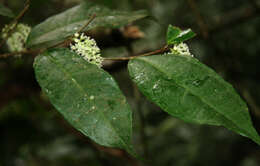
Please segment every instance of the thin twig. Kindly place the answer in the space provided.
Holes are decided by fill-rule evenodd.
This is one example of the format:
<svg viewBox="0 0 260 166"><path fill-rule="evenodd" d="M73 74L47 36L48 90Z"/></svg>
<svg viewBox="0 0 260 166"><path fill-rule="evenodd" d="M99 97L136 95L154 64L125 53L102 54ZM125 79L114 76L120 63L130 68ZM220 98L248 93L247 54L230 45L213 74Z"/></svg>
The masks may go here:
<svg viewBox="0 0 260 166"><path fill-rule="evenodd" d="M29 4L30 4L31 0L26 0L25 5L25 6Z"/></svg>
<svg viewBox="0 0 260 166"><path fill-rule="evenodd" d="M78 33L82 33L87 26L96 18L96 14L94 13L90 18L86 24L78 31Z"/></svg>
<svg viewBox="0 0 260 166"><path fill-rule="evenodd" d="M30 6L30 0L27 0L25 3L25 5L23 9L18 15L15 19L14 21L17 22L21 19L29 8Z"/></svg>
<svg viewBox="0 0 260 166"><path fill-rule="evenodd" d="M169 47L168 46L164 46L163 48L150 52L144 54L132 56L127 57L123 57L109 58L104 58L104 60L108 60L119 61L130 60L138 57L149 56L161 53L163 53L169 50Z"/></svg>
<svg viewBox="0 0 260 166"><path fill-rule="evenodd" d="M67 46L70 42L71 44L71 41L74 36L74 34L70 36L66 39L66 40L56 44L47 48L47 49L61 46ZM77 30L77 33L82 33L87 26L96 18L96 14L93 14L90 18L85 25L80 28L78 32Z"/></svg>
<svg viewBox="0 0 260 166"><path fill-rule="evenodd" d="M41 52L42 51L38 49L36 50L23 50L18 52L14 52L10 53L0 54L0 58L5 58L16 55L23 54L29 54Z"/></svg>
<svg viewBox="0 0 260 166"><path fill-rule="evenodd" d="M16 27L18 22L24 15L29 8L30 4L30 0L27 0L25 3L25 5L23 9L12 22L12 23L9 24L9 26L14 25L14 27L7 32L7 36L4 38L3 39L0 44L0 49L6 41L14 31Z"/></svg>

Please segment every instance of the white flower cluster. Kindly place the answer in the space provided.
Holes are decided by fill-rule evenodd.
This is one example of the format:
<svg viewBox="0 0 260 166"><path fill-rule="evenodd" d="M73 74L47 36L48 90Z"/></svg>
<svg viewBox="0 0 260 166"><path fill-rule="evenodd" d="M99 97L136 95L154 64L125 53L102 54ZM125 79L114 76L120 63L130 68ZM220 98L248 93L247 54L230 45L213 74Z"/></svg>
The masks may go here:
<svg viewBox="0 0 260 166"><path fill-rule="evenodd" d="M183 43L181 43L174 45L174 47L170 49L171 53L185 56L189 56L193 57L193 56L190 52L188 47L187 44L186 44L182 42Z"/></svg>
<svg viewBox="0 0 260 166"><path fill-rule="evenodd" d="M8 48L10 52L17 52L21 51L25 49L25 43L29 34L32 28L24 24L20 23L15 27L15 28L9 37L8 37L8 33L13 29L15 25L14 24L10 25L6 25L2 30L1 36L3 39L8 38L6 42ZM15 55L18 56L22 56L20 55Z"/></svg>
<svg viewBox="0 0 260 166"><path fill-rule="evenodd" d="M97 45L95 40L87 36L82 33L81 36L79 33L75 33L73 39L74 43L70 45L71 50L75 51L77 54L81 56L90 63L97 65L98 67L102 67L103 58L101 57L100 50Z"/></svg>

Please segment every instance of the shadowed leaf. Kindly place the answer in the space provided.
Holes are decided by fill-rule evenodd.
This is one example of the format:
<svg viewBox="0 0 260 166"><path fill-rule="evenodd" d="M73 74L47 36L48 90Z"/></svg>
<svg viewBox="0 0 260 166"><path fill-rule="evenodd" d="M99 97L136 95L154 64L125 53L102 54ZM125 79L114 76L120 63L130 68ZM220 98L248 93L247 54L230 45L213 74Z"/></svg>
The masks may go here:
<svg viewBox="0 0 260 166"><path fill-rule="evenodd" d="M72 8L64 12L49 18L43 22L35 26L29 36L27 42L27 47L44 47L54 45L64 40L68 37L72 35L76 32L87 23L91 16L91 15L96 14L96 18L94 20L87 28L89 30L97 27L101 27L118 28L122 26L126 25L134 21L145 17L148 15L147 12L143 11L128 12L124 11L113 11L107 8L102 6L98 6L91 3L82 3L82 4Z"/></svg>

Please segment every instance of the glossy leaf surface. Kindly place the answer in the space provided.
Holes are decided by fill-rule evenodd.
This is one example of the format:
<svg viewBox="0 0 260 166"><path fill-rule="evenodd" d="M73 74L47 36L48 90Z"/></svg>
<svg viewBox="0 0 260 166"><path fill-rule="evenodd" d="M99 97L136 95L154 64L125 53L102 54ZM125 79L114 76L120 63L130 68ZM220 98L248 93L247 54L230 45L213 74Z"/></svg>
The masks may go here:
<svg viewBox="0 0 260 166"><path fill-rule="evenodd" d="M177 44L183 42L192 38L196 35L191 29L183 30L180 29L180 28L170 25L168 26L167 37L167 44Z"/></svg>
<svg viewBox="0 0 260 166"><path fill-rule="evenodd" d="M91 3L85 3L81 4L66 11L57 15L51 17L46 20L40 24L34 27L28 38L27 43L27 47L41 47L50 46L58 43L64 40L68 37L72 35L85 25L93 14L96 14L96 18L94 20L87 28L88 30L93 28L100 27L117 28L128 24L134 21L145 17L148 15L147 12L143 11L128 12L124 11L113 11L105 7L95 5Z"/></svg>
<svg viewBox="0 0 260 166"><path fill-rule="evenodd" d="M35 58L34 66L36 77L42 89L47 95L54 106L64 117L70 124L85 135L89 137L96 142L104 146L120 148L132 153L131 143L132 127L132 114L129 106L124 96L113 78L106 72L102 69L89 63L79 56L66 49L52 49L54 50L47 51Z"/></svg>
<svg viewBox="0 0 260 166"><path fill-rule="evenodd" d="M252 124L246 103L241 99L232 86L221 78L218 74L208 67L201 63L197 59L188 56L170 55L156 55L154 56L138 58L130 61L128 67L130 75L143 94L171 115L187 122L202 124L219 125L223 126L240 134L249 137L260 145L260 139Z"/></svg>

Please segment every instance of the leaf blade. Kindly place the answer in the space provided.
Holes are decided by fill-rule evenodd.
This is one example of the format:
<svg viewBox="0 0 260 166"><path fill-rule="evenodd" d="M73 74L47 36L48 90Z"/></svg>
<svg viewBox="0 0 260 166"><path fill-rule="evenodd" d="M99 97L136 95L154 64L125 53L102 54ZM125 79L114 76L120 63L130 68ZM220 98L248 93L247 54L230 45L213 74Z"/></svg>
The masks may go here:
<svg viewBox="0 0 260 166"><path fill-rule="evenodd" d="M148 15L146 11L141 11L143 10L132 12L128 12L112 11L108 8L95 5L91 3L83 3L70 9L69 9L62 13L53 16L47 19L43 22L35 26L29 36L27 42L27 47L42 47L51 46L60 42L64 40L68 37L72 35L76 32L87 23L91 16L91 15L96 14L94 21L87 27L87 30L99 27L118 28L136 20L146 17Z"/></svg>
<svg viewBox="0 0 260 166"><path fill-rule="evenodd" d="M167 40L167 44L171 45L169 44L175 44L175 40L180 33L181 33L181 29L177 27L170 25L169 24L167 32L167 36L165 37L167 37L166 42Z"/></svg>
<svg viewBox="0 0 260 166"><path fill-rule="evenodd" d="M131 146L132 124L132 114L126 100L113 78L106 72L94 65L88 63L79 56L66 49L53 49L38 56L35 60L34 67L37 80L45 93L46 93L54 107L62 114L67 121L78 130L96 142L104 146L120 148L125 150L133 154L133 150Z"/></svg>
<svg viewBox="0 0 260 166"><path fill-rule="evenodd" d="M170 25L168 27L167 34L167 38L166 40L168 45L175 44L177 44L188 40L196 36L196 35L191 29L183 30L183 32L180 28Z"/></svg>
<svg viewBox="0 0 260 166"><path fill-rule="evenodd" d="M185 121L200 124L221 125L240 134L241 135L249 137L257 143L260 144L260 139L252 124L246 104L242 100L231 85L226 82L211 69L204 65L194 58L186 56L170 55L159 56L145 57L131 60L128 67L130 75L139 88L148 98L159 106L165 111L172 115Z"/></svg>
<svg viewBox="0 0 260 166"><path fill-rule="evenodd" d="M11 10L0 3L0 15L9 17L13 18L15 16L13 12Z"/></svg>

